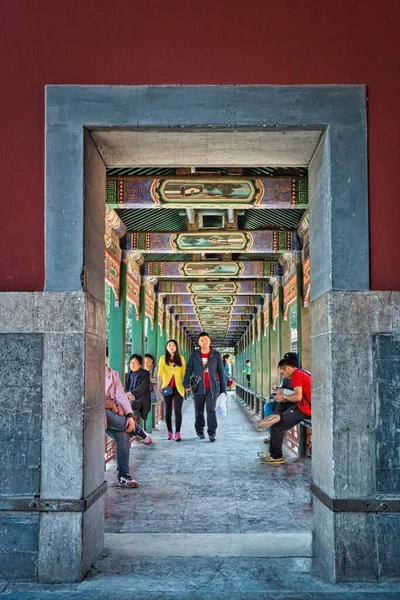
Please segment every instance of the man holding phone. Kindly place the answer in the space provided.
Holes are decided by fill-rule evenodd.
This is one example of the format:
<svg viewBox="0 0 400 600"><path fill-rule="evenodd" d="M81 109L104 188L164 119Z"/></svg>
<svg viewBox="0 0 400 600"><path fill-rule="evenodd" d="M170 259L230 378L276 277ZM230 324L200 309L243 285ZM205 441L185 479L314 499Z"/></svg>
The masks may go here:
<svg viewBox="0 0 400 600"><path fill-rule="evenodd" d="M261 459L264 464L272 464L279 465L284 464L284 460L282 450L284 432L289 430L303 420L311 418L311 377L309 373L298 368L293 365L290 359L284 358L278 363L278 369L281 375L286 379L290 379L293 393L289 394L288 390L280 389L276 392L275 398L280 410L275 415L279 417L271 427L271 436L269 452L261 455Z"/></svg>

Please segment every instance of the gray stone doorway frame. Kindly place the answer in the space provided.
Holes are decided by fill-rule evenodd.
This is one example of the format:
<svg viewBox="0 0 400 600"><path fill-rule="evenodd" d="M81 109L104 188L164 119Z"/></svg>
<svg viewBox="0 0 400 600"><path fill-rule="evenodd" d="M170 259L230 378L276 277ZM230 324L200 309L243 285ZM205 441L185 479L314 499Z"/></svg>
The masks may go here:
<svg viewBox="0 0 400 600"><path fill-rule="evenodd" d="M344 449L340 436L344 420L336 426L334 416L345 405L337 392L342 374L335 366L335 353L345 345L344 355L349 358L363 341L372 373L372 334L383 329L379 321L367 327L360 317L360 303L368 309L385 304L381 296L365 293L369 288L369 258L366 95L364 86L220 86L113 87L93 86L48 86L46 96L46 269L45 304L61 305L68 316L78 305L80 318L73 326L70 318L56 350L66 352L68 388L76 394L61 393L59 402L70 418L61 431L57 420L47 417L43 420L41 497L64 499L67 503L87 502L81 512L50 513L42 517L39 532L38 578L43 581L68 581L81 579L103 547L103 498L101 494L103 476L101 432L104 340L103 275L103 247L105 167L87 131L105 128L151 129L182 128L235 130L245 128L260 130L275 128L287 130L312 129L321 131L321 139L309 166L312 296L311 308L314 402L313 427L313 479L320 494L314 498L314 542L315 568L332 580L377 580L377 521L367 521L366 513L341 512L331 506L334 498L363 498L376 493L375 461L371 457L371 437ZM365 416L357 415L356 426L361 428L373 418L373 406L367 406ZM44 368L43 385L54 388L54 376ZM53 457L69 445L73 446L67 461ZM372 461L368 468L359 465L364 452ZM60 485L56 474L61 465L65 482ZM373 384L370 373L364 385ZM392 331L387 319L384 331ZM365 403L364 390L358 393ZM69 548L62 542L68 537Z"/></svg>

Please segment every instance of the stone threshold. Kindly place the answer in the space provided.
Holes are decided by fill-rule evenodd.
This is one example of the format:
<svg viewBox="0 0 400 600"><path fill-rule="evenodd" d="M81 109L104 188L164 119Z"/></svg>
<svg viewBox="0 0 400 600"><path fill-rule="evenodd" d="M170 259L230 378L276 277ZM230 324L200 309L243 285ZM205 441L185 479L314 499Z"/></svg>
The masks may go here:
<svg viewBox="0 0 400 600"><path fill-rule="evenodd" d="M105 549L109 557L111 554L144 557L171 557L175 556L188 557L192 556L215 557L253 557L264 558L303 557L307 558L312 556L312 532L274 532L270 531L261 533L214 533L210 534L204 533L154 533L146 534L146 544L137 544L137 533L105 533Z"/></svg>

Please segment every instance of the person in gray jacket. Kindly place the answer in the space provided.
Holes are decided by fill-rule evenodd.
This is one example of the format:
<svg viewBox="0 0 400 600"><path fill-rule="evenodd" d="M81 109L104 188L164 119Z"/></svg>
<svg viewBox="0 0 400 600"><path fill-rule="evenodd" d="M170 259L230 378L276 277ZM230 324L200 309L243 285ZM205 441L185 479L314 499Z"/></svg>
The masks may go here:
<svg viewBox="0 0 400 600"><path fill-rule="evenodd" d="M196 434L199 439L205 439L204 431L205 423L204 412L205 406L207 411L207 431L210 442L216 442L216 436L217 423L216 412L216 401L220 393L227 393L226 380L222 357L220 353L211 347L211 341L207 332L201 332L198 337L199 349L192 352L189 359L186 369L183 384L186 391L193 390L194 394L195 412L195 426Z"/></svg>

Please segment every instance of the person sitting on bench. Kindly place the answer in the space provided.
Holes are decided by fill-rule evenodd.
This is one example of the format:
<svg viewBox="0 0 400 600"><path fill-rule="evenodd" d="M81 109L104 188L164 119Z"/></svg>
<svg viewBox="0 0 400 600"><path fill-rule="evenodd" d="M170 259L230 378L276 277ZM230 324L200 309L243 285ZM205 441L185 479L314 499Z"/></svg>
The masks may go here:
<svg viewBox="0 0 400 600"><path fill-rule="evenodd" d="M259 456L264 464L284 464L284 460L282 452L282 448L284 433L305 419L309 419L311 415L311 377L309 373L298 368L293 365L290 359L282 359L278 364L279 373L286 379L290 379L294 393L289 396L285 390L280 390L276 393L275 398L279 406L279 410L273 414L275 422L271 426L271 436L269 449L269 453L263 453Z"/></svg>

